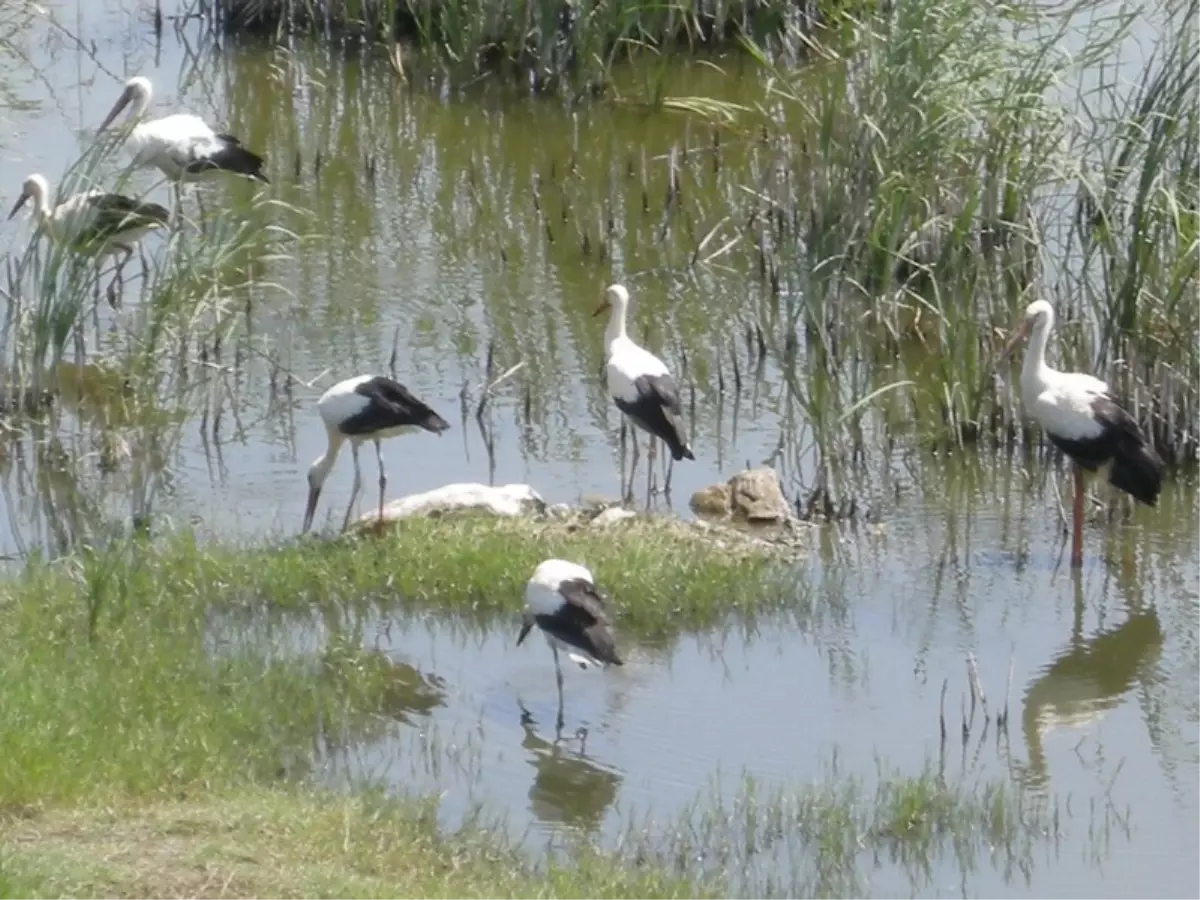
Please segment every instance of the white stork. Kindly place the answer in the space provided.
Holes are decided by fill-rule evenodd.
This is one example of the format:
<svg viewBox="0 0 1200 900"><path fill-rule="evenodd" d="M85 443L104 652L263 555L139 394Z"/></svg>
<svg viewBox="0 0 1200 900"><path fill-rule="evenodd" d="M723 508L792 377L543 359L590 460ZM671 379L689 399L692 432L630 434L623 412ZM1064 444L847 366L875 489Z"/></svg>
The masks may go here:
<svg viewBox="0 0 1200 900"><path fill-rule="evenodd" d="M1023 362L1020 381L1022 402L1027 412L1040 424L1053 444L1075 462L1075 491L1071 566L1082 567L1082 540L1084 473L1106 469L1109 483L1148 505L1155 506L1161 490L1164 465L1131 415L1118 404L1106 383L1088 374L1056 371L1047 365L1045 356L1048 339L1056 318L1051 303L1038 299L1027 306L1022 324L1004 350L1001 359L1007 359L1022 339L1033 334Z"/></svg>
<svg viewBox="0 0 1200 900"><path fill-rule="evenodd" d="M657 357L635 343L627 334L626 319L630 299L627 289L618 283L607 287L604 299L593 315L611 310L610 319L605 332L607 386L617 408L634 424L649 434L647 491L649 495L654 466L655 438L661 438L667 445L674 461L696 459L686 440L678 389L666 365ZM630 494L637 460L637 440L634 436L630 478ZM670 472L669 468L664 489L670 491Z"/></svg>
<svg viewBox="0 0 1200 900"><path fill-rule="evenodd" d="M526 607L517 641L519 647L535 625L542 631L554 655L559 702L557 728L561 731L563 724L563 678L559 656L560 650L583 669L612 665L620 666L624 664L618 653L603 597L597 589L592 573L585 567L562 559L547 559L539 564L525 588Z"/></svg>
<svg viewBox="0 0 1200 900"><path fill-rule="evenodd" d="M132 156L134 168L158 168L175 186L221 172L236 173L264 183L270 183L263 171L264 159L242 146L238 138L230 134L217 132L195 114L174 114L144 122L140 121L151 103L153 94L151 82L143 76L134 76L125 83L123 91L96 132L102 133L129 104L133 104L129 120L136 123L125 142Z"/></svg>
<svg viewBox="0 0 1200 900"><path fill-rule="evenodd" d="M118 253L124 255L117 265L117 274L132 255L139 241L151 230L166 227L169 221L169 212L158 204L139 201L123 195L95 189L73 194L51 206L49 184L44 176L34 173L24 180L21 193L7 217L11 220L27 202L32 201L34 213L42 230L54 241L79 253L96 257L98 261Z"/></svg>
<svg viewBox="0 0 1200 900"><path fill-rule="evenodd" d="M322 487L344 442L350 441L354 467L354 483L342 530L347 528L361 485L359 446L365 440L374 441L379 469L379 517L382 522L385 487L387 482L381 447L381 440L422 429L439 435L450 428L449 424L428 406L413 396L405 386L387 377L367 374L356 376L333 385L319 399L317 406L326 429L329 443L326 452L315 460L308 471L309 491L302 533L310 529Z"/></svg>

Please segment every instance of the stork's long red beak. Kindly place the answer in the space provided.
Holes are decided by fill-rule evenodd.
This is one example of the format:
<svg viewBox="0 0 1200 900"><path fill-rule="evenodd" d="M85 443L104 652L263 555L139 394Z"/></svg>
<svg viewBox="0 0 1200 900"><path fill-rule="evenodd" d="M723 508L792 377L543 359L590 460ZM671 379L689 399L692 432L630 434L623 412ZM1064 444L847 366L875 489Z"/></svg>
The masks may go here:
<svg viewBox="0 0 1200 900"><path fill-rule="evenodd" d="M321 490L319 486L310 488L307 501L302 534L307 533L311 526L314 516Z"/></svg>
<svg viewBox="0 0 1200 900"><path fill-rule="evenodd" d="M592 315L594 317L598 316L612 307L606 298L594 311Z"/></svg>

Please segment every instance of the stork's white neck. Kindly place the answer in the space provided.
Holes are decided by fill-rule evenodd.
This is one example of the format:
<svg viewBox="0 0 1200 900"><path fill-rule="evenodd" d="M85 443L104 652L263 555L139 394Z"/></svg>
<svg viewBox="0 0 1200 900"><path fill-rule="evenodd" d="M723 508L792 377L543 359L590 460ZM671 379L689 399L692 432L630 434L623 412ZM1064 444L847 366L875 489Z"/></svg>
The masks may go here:
<svg viewBox="0 0 1200 900"><path fill-rule="evenodd" d="M129 116L129 120L135 122L141 119L147 111L152 101L152 89L148 84L138 86L134 92L132 108Z"/></svg>
<svg viewBox="0 0 1200 900"><path fill-rule="evenodd" d="M605 341L606 347L610 347L619 340L628 338L626 323L626 305L621 302L612 303L609 321L605 333Z"/></svg>
<svg viewBox="0 0 1200 900"><path fill-rule="evenodd" d="M323 485L339 454L341 446L345 439L341 433L335 429L327 429L328 445L326 452L315 460L310 467L308 475L310 486L319 487Z"/></svg>
<svg viewBox="0 0 1200 900"><path fill-rule="evenodd" d="M1050 333L1054 324L1053 314L1049 314L1035 324L1023 363L1021 376L1022 392L1027 395L1035 395L1041 391L1054 374L1054 370L1050 368L1046 361L1046 352Z"/></svg>
<svg viewBox="0 0 1200 900"><path fill-rule="evenodd" d="M48 194L48 185L43 178L38 177L32 180L33 189L32 197L34 212L40 222L45 223L50 219L51 211L51 206Z"/></svg>

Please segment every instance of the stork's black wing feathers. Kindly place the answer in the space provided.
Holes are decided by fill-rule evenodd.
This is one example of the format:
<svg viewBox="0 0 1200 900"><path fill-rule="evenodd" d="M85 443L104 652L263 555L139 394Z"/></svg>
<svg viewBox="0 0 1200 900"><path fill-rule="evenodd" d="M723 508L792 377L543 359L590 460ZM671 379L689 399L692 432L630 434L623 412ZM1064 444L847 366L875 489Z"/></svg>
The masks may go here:
<svg viewBox="0 0 1200 900"><path fill-rule="evenodd" d="M603 596L599 593L594 584L582 579L572 579L560 583L559 592L566 602L555 614L537 617L538 624L543 630L557 638L582 650L600 662L616 665L624 665L617 651Z"/></svg>
<svg viewBox="0 0 1200 900"><path fill-rule="evenodd" d="M367 434L389 428L407 426L417 426L439 435L451 426L427 405L415 397L404 385L384 376L377 376L357 385L355 392L369 399L370 403L362 412L344 421L339 428L346 435Z"/></svg>
<svg viewBox="0 0 1200 900"><path fill-rule="evenodd" d="M682 406L677 386L670 374L666 373L658 376L650 376L644 375L637 378L634 383L639 394L660 403L669 413L677 416L682 414Z"/></svg>
<svg viewBox="0 0 1200 900"><path fill-rule="evenodd" d="M112 193L89 194L87 201L89 208L94 212L93 227L95 237L112 235L126 229L160 224L165 225L169 222L170 215L167 209L158 204L139 201L123 195Z"/></svg>

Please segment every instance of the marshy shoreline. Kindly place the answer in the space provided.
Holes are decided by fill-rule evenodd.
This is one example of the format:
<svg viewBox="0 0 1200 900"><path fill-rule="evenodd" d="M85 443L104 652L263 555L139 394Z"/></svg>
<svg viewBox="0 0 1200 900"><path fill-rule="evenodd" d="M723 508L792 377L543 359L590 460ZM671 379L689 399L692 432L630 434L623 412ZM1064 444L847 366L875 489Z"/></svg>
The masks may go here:
<svg viewBox="0 0 1200 900"><path fill-rule="evenodd" d="M749 889L741 852L729 846L734 824L749 815L792 834L796 884L828 893L860 890L859 858L886 847L907 847L913 858L971 853L977 841L1024 859L1060 822L1003 783L949 777L935 770L890 771L867 783L833 774L823 782L777 791L745 783L732 799L702 796L686 821L640 822L612 849L581 841L540 860L485 821L446 832L431 798L365 787L346 793L321 787L321 742L363 739L394 718L407 722L420 706L412 691L445 691L443 682L364 646L359 631L364 618L381 617L405 628L433 609L472 630L515 621L530 561L552 552L587 560L613 596L616 621L626 647L664 647L688 630L703 630L732 615L749 622L787 601L761 579L768 557L696 551L711 544L665 520L587 529L557 527L525 519L459 514L442 519L411 518L392 534L308 540L274 548L201 545L187 532L152 541L135 537L73 558L35 563L0 586L0 675L5 685L5 726L0 741L6 763L0 775L0 892L4 895L342 896L587 894L591 896L704 896ZM262 645L250 653L214 640L214 616L318 614L333 630L313 658L282 658ZM707 862L699 871L680 861L700 850Z"/></svg>
<svg viewBox="0 0 1200 900"><path fill-rule="evenodd" d="M1096 2L741 3L697 4L560 3L257 3L258 25L234 17L240 0L166 6L121 10L121 21L17 2L0 8L0 60L33 60L0 76L0 116L35 152L0 134L6 193L36 166L66 191L109 177L111 148L92 143L93 100L130 69L154 70L164 101L213 112L269 157L271 191L228 185L200 194L206 211L149 248L118 296L95 291L92 269L34 242L16 219L1 278L0 482L8 511L0 601L0 896L874 895L1192 888L1198 606L1195 587L1200 356L1197 0L1145 4L1112 17ZM323 445L315 398L350 366L388 372L437 404L452 430L387 448L396 493L464 480L537 484L549 499L535 515L418 515L332 539L296 538L306 467ZM1024 305L1036 295L1059 311L1054 364L1107 378L1171 468L1157 509L1097 506L1082 572L1063 567L1059 457L1024 414L999 353ZM593 307L614 278L632 286L635 334L677 373L697 461L675 465L676 492L723 512L733 501L728 476L759 465L778 472L789 522L776 533L675 515L604 514L579 498L614 491L622 466ZM525 578L550 555L587 563L609 595L630 666L568 683L571 730L555 736L547 712L555 675L544 649L514 648ZM339 469L325 491L329 509L344 500L349 474Z"/></svg>

